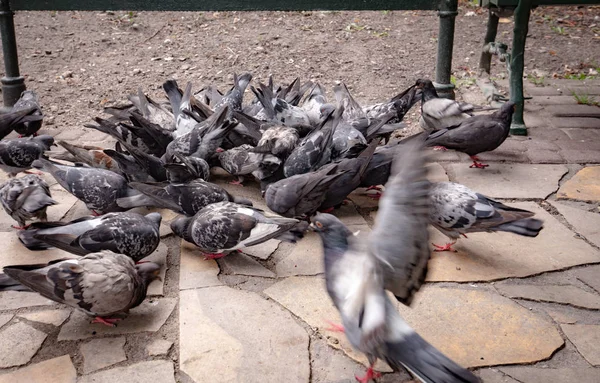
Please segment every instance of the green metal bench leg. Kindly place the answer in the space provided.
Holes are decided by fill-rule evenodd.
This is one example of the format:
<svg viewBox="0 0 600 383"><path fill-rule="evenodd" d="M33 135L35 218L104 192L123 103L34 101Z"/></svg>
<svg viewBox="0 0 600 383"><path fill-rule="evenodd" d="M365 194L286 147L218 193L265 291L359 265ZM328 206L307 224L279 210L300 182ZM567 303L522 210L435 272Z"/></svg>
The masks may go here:
<svg viewBox="0 0 600 383"><path fill-rule="evenodd" d="M514 33L511 57L510 95L511 101L516 102L516 108L511 126L510 133L514 135L527 135L527 129L524 122L523 115L524 103L523 86L524 55L526 38L528 31L528 25L530 16L530 12L532 4L532 0L520 0L514 14Z"/></svg>
<svg viewBox="0 0 600 383"><path fill-rule="evenodd" d="M490 8L488 11L489 13L486 34L484 40L483 46L486 47L490 43L495 41L497 33L498 28L499 18ZM479 68L479 73L480 77L483 73L491 74L491 63L492 53L485 49L483 49L480 57Z"/></svg>
<svg viewBox="0 0 600 383"><path fill-rule="evenodd" d="M21 94L25 89L24 78L20 76L19 71L16 41L13 16L14 14L10 9L9 0L0 0L0 30L2 41L2 46L4 59L5 71L6 75L1 79L3 99L5 107L12 107L19 98Z"/></svg>
<svg viewBox="0 0 600 383"><path fill-rule="evenodd" d="M439 28L435 88L441 97L455 99L454 86L451 82L451 71L453 47L455 24L455 18L457 14L458 0L447 0L443 2L438 14L440 19Z"/></svg>

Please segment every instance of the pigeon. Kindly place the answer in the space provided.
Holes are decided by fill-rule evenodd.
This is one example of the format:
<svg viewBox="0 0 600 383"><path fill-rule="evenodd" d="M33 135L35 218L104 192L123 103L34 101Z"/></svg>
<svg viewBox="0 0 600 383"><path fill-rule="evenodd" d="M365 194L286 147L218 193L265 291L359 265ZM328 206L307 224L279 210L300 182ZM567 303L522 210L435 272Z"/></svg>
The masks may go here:
<svg viewBox="0 0 600 383"><path fill-rule="evenodd" d="M286 101L274 95L272 90L264 84L260 83L258 89L251 86L252 91L263 106L265 108L255 116L255 118L267 121L281 124L288 127L296 128L309 127L310 126L310 120L305 110L299 107L292 105Z"/></svg>
<svg viewBox="0 0 600 383"><path fill-rule="evenodd" d="M19 134L19 137L29 136L33 135L35 136L41 127L43 122L43 114L39 103L39 99L36 93L31 90L24 90L17 101L12 107L11 112L26 111L34 108L34 112L28 113L28 117L20 119L19 123L14 124L13 129L15 131Z"/></svg>
<svg viewBox="0 0 600 383"><path fill-rule="evenodd" d="M231 181L232 184L242 185L243 180L243 176L251 173L256 175L257 179L263 179L269 177L281 166L282 162L278 157L267 153L256 153L252 151L253 148L249 145L244 145L216 154L221 167L229 173L238 177L238 181Z"/></svg>
<svg viewBox="0 0 600 383"><path fill-rule="evenodd" d="M461 234L466 237L466 233L477 232L490 232L503 231L530 237L536 237L543 228L543 221L533 218L534 213L529 211L508 206L480 194L461 184L449 182L435 183L430 193L430 223L453 241L443 246L433 244L437 251L453 251L452 247Z"/></svg>
<svg viewBox="0 0 600 383"><path fill-rule="evenodd" d="M284 164L284 173L287 178L298 174L302 174L317 169L330 161L332 149L332 143L333 135L341 119L343 108L338 108L327 116L322 123L320 127L316 129L302 140L299 145L295 148L286 160Z"/></svg>
<svg viewBox="0 0 600 383"><path fill-rule="evenodd" d="M166 131L173 132L175 129L175 119L173 113L164 105L158 103L143 93L142 89L138 87L138 93L134 95L134 94L128 96L128 100L132 103L119 107L105 107L103 111L113 116L109 121L114 122L125 121L129 120L132 112L137 112L150 122L159 126Z"/></svg>
<svg viewBox="0 0 600 383"><path fill-rule="evenodd" d="M262 210L229 202L219 202L207 206L192 217L182 217L175 220L171 223L171 230L179 237L198 246L205 254L206 259L215 259L220 258L232 251L251 246L257 245L273 238L294 242L302 237L308 226L307 222L294 219L274 216L266 216Z"/></svg>
<svg viewBox="0 0 600 383"><path fill-rule="evenodd" d="M392 174L383 197L374 228L367 241L361 241L335 216L321 212L312 218L311 227L320 235L323 245L326 283L327 291L342 318L344 331L348 339L355 348L367 355L370 365L365 376L356 379L361 383L365 383L380 376L372 370L377 359L382 359L396 371L405 367L422 382L437 383L479 382L474 375L445 356L422 338L404 321L385 291L390 290L401 303L410 304L412 298L424 281L430 254L428 247L428 201L429 183L426 179L425 160L420 148L416 145L395 155Z"/></svg>
<svg viewBox="0 0 600 383"><path fill-rule="evenodd" d="M44 250L52 247L56 247L68 252L81 256L100 251L108 250L131 257L136 262L149 255L158 247L160 240L159 228L162 217L159 213L151 213L144 216L136 213L129 212L107 213L100 217L86 217L70 222L56 222L34 223L27 230L23 230L18 233L20 241L30 250Z"/></svg>
<svg viewBox="0 0 600 383"><path fill-rule="evenodd" d="M40 121L43 117L36 114L38 108L32 107L23 109L2 114L0 114L0 140L12 132L15 128Z"/></svg>
<svg viewBox="0 0 600 383"><path fill-rule="evenodd" d="M119 150L121 145L127 150L129 154L126 160L114 152L110 150L104 151L110 156L115 158L120 164L123 163L123 172L126 178L130 181L139 181L143 182L152 181L157 181L159 182L167 180L167 172L163 162L157 157L142 151L125 143L121 143L117 148L117 150L124 158L123 150ZM127 170L127 164L134 169L140 168L140 173L136 173L135 179L130 178L131 172ZM135 164L130 163L132 160Z"/></svg>
<svg viewBox="0 0 600 383"><path fill-rule="evenodd" d="M321 121L322 116L321 109L323 105L328 104L325 95L325 90L319 83L315 83L308 96L304 103L302 104L301 108L305 111L309 121L309 124L313 126L317 126Z"/></svg>
<svg viewBox="0 0 600 383"><path fill-rule="evenodd" d="M329 164L316 171L297 175L274 182L267 186L264 196L267 206L274 212L286 217L298 217L309 216L316 212L326 198L326 193L339 178L345 175L346 171L338 171L338 164Z"/></svg>
<svg viewBox="0 0 600 383"><path fill-rule="evenodd" d="M55 178L58 183L70 193L83 202L95 215L122 210L116 203L117 198L128 196L134 191L128 187L126 179L120 175L108 170L84 167L80 166L69 166L57 164L44 159L39 159L33 162L33 167L49 173Z"/></svg>
<svg viewBox="0 0 600 383"><path fill-rule="evenodd" d="M392 113L393 117L387 122L390 124L400 123L404 117L404 116L419 99L415 96L416 94L415 85L412 85L404 91L395 96L389 101L368 106L363 109L370 120L374 119L379 120Z"/></svg>
<svg viewBox="0 0 600 383"><path fill-rule="evenodd" d="M119 174L126 178L127 182L152 182L156 181L143 166L136 161L135 157L130 154L126 153L119 147L117 150L109 149L104 149L103 152L117 164L120 170Z"/></svg>
<svg viewBox="0 0 600 383"><path fill-rule="evenodd" d="M234 111L242 111L242 102L245 90L252 79L252 74L246 73L238 77L234 72L234 84L232 88L215 104L214 109L216 110L224 105L228 105L227 118L231 118Z"/></svg>
<svg viewBox="0 0 600 383"><path fill-rule="evenodd" d="M387 181L390 175L392 162L397 149L396 145L391 145L389 146L383 146L376 149L374 154L365 171L364 177L362 179L360 186L370 189L379 189L377 185L384 185Z"/></svg>
<svg viewBox="0 0 600 383"><path fill-rule="evenodd" d="M34 291L51 300L76 308L95 318L91 323L100 323L114 327L116 323L128 314L129 310L140 305L146 297L148 285L154 280L159 278L160 267L157 263L147 262L135 265L132 259L122 254L117 254L106 250L101 252L90 254L78 259L57 260L46 264L14 266L6 266L3 270L6 275Z"/></svg>
<svg viewBox="0 0 600 383"><path fill-rule="evenodd" d="M473 161L472 167L485 169L489 165L481 163L476 155L480 153L494 150L502 144L508 136L515 106L515 103L509 101L502 105L500 109L492 114L488 115L482 115L471 117L465 120L458 125L431 132L425 140L426 146L441 146L448 149L453 149L468 154Z"/></svg>
<svg viewBox="0 0 600 383"><path fill-rule="evenodd" d="M283 160L286 159L296 146L299 139L299 135L296 129L274 123L257 120L249 116L242 112L237 112L233 114L237 120L253 131L257 132L257 140L253 151L259 153L269 153L274 155Z"/></svg>
<svg viewBox="0 0 600 383"><path fill-rule="evenodd" d="M47 207L59 203L52 199L48 184L39 176L31 174L18 178L11 179L0 185L0 201L5 211L18 223L18 227L12 226L18 229L24 229L26 221L38 218L44 222L47 218L46 211Z"/></svg>
<svg viewBox="0 0 600 383"><path fill-rule="evenodd" d="M175 120L176 129L173 133L175 139L191 132L194 127L196 126L197 122L189 113L192 109L191 104L192 88L192 84L188 83L182 95L175 80L168 80L163 84L163 88L171 104Z"/></svg>
<svg viewBox="0 0 600 383"><path fill-rule="evenodd" d="M338 105L338 107L344 107L344 112L342 116L343 120L363 134L366 134L366 129L369 124L369 118L366 113L361 107L357 101L353 98L345 84L342 83L333 87L334 94Z"/></svg>
<svg viewBox="0 0 600 383"><path fill-rule="evenodd" d="M433 84L430 80L420 79L416 81L416 88L421 89L421 114L419 122L421 127L424 131L429 132L457 125L472 116L474 106L470 104L462 103L446 98L440 98L437 93Z"/></svg>
<svg viewBox="0 0 600 383"><path fill-rule="evenodd" d="M186 183L177 184L175 183L137 183L133 182L129 185L139 192L129 197L117 199L117 203L120 207L128 209L143 206L151 207L166 208L187 216L192 216L209 204L225 201L229 201L252 206L251 202L243 198L235 197L231 195L224 189L219 186L212 183L197 179Z"/></svg>
<svg viewBox="0 0 600 383"><path fill-rule="evenodd" d="M49 150L54 143L54 139L48 135L42 135L34 137L9 139L0 141L0 168L8 173L9 177L14 177L18 172L26 171L32 167L32 163L37 159L43 157L45 152Z"/></svg>
<svg viewBox="0 0 600 383"><path fill-rule="evenodd" d="M186 157L179 155L175 155L174 162L167 163L163 165L167 173L167 178L170 183L183 183L197 179L208 181L210 174L210 168L208 163L203 159L195 157Z"/></svg>
<svg viewBox="0 0 600 383"><path fill-rule="evenodd" d="M73 157L70 159L63 155L53 155L52 158L74 162L78 162L86 164L92 167L109 170L113 171L120 174L120 169L118 163L112 159L109 155L105 153L103 148L94 146L88 146L86 145L82 146L71 144L61 140L56 143L63 147Z"/></svg>

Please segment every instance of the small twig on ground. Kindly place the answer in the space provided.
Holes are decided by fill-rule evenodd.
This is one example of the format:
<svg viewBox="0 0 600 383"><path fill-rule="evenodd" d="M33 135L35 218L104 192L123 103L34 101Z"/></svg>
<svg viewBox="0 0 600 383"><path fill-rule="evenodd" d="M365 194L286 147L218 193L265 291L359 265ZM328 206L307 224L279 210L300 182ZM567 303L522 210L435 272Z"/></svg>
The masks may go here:
<svg viewBox="0 0 600 383"><path fill-rule="evenodd" d="M140 43L138 44L143 44L147 42L153 38L167 26L167 24L164 24L163 26L159 28L156 32L146 39L144 40Z"/></svg>

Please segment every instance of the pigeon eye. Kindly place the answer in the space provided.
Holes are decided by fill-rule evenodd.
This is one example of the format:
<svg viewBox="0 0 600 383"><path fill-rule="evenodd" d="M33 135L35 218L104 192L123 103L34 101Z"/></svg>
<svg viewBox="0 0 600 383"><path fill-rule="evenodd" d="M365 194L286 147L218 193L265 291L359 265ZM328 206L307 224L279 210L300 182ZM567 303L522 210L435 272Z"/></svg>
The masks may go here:
<svg viewBox="0 0 600 383"><path fill-rule="evenodd" d="M320 229L323 228L323 224L321 222L317 221L316 223L315 221L315 226Z"/></svg>

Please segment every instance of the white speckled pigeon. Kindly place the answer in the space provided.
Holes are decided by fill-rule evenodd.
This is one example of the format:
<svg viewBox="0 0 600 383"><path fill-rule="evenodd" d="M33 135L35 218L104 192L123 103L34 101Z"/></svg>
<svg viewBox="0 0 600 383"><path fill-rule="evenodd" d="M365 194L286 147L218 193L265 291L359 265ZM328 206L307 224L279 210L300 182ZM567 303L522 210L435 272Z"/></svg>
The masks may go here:
<svg viewBox="0 0 600 383"><path fill-rule="evenodd" d="M108 170L78 166L69 166L57 164L44 159L34 161L33 166L38 169L51 173L58 183L70 193L80 200L84 202L88 208L96 215L108 212L120 211L124 210L116 204L116 199L127 196L135 192L127 186L127 182L125 178L120 175Z"/></svg>
<svg viewBox="0 0 600 383"><path fill-rule="evenodd" d="M44 250L52 247L56 247L74 254L83 255L104 250L108 250L131 257L136 262L152 253L157 247L160 241L159 229L162 216L158 213L150 213L145 216L135 213L125 212L109 213L97 218L86 217L70 222L58 222L34 223L27 230L23 230L18 233L20 241L30 250Z"/></svg>
<svg viewBox="0 0 600 383"><path fill-rule="evenodd" d="M387 296L385 289L392 291L401 302L408 304L424 280L430 255L428 244L428 198L429 184L426 179L425 160L419 148L414 146L397 154L394 162L393 175L387 185L373 231L367 243L360 241L336 216L320 213L313 217L311 226L320 234L323 243L326 281L327 290L342 318L344 331L348 339L355 348L366 354L371 364L365 376L356 379L364 383L379 376L372 368L377 359L385 360L395 371L405 367L422 382L437 383L479 382L475 376L446 357L416 333L400 316L395 306Z"/></svg>
<svg viewBox="0 0 600 383"><path fill-rule="evenodd" d="M277 157L271 154L265 153L257 153L252 151L252 146L248 145L242 145L217 154L218 159L221 167L229 173L238 177L238 180L230 182L233 184L242 185L243 180L243 176L251 173L256 176L259 180L269 177L274 174L283 162Z"/></svg>
<svg viewBox="0 0 600 383"><path fill-rule="evenodd" d="M48 184L40 177L32 174L18 178L14 178L0 185L0 201L4 209L12 218L16 220L19 226L14 228L24 229L26 221L36 218L45 221L47 217L46 212L47 207L58 204L51 196Z"/></svg>
<svg viewBox="0 0 600 383"><path fill-rule="evenodd" d="M54 139L48 135L41 135L34 137L9 139L0 141L0 168L8 173L9 177L15 176L17 173L31 169L33 163L36 159L44 157L44 153L49 150L54 143Z"/></svg>
<svg viewBox="0 0 600 383"><path fill-rule="evenodd" d="M78 309L95 318L91 323L100 323L111 326L116 326L116 322L125 317L131 309L140 305L146 297L148 284L159 277L160 266L152 262L148 262L135 265L132 259L123 254L116 254L110 251L97 252L81 258L55 261L48 264L37 265L8 266L3 269L5 274L25 286L49 299Z"/></svg>
<svg viewBox="0 0 600 383"><path fill-rule="evenodd" d="M171 223L171 228L176 235L196 245L204 252L207 259L214 259L222 257L232 251L262 243L273 238L294 242L302 237L308 226L307 222L294 219L275 216L266 216L263 211L250 207L228 202L222 202L209 205L192 217L181 217Z"/></svg>
<svg viewBox="0 0 600 383"><path fill-rule="evenodd" d="M435 183L430 193L430 223L453 241L444 246L434 245L437 251L453 251L452 247L461 235L466 237L466 233L477 232L490 232L503 231L530 237L536 237L543 228L543 221L533 218L534 213L529 211L508 206L480 194L461 184L449 182Z"/></svg>
<svg viewBox="0 0 600 383"><path fill-rule="evenodd" d="M515 103L508 101L499 110L489 115L482 115L471 117L465 120L458 125L431 132L424 143L428 146L441 146L445 148L459 151L468 154L473 161L472 167L485 169L489 165L481 163L476 155L483 152L491 151L497 148L505 141L509 134Z"/></svg>

